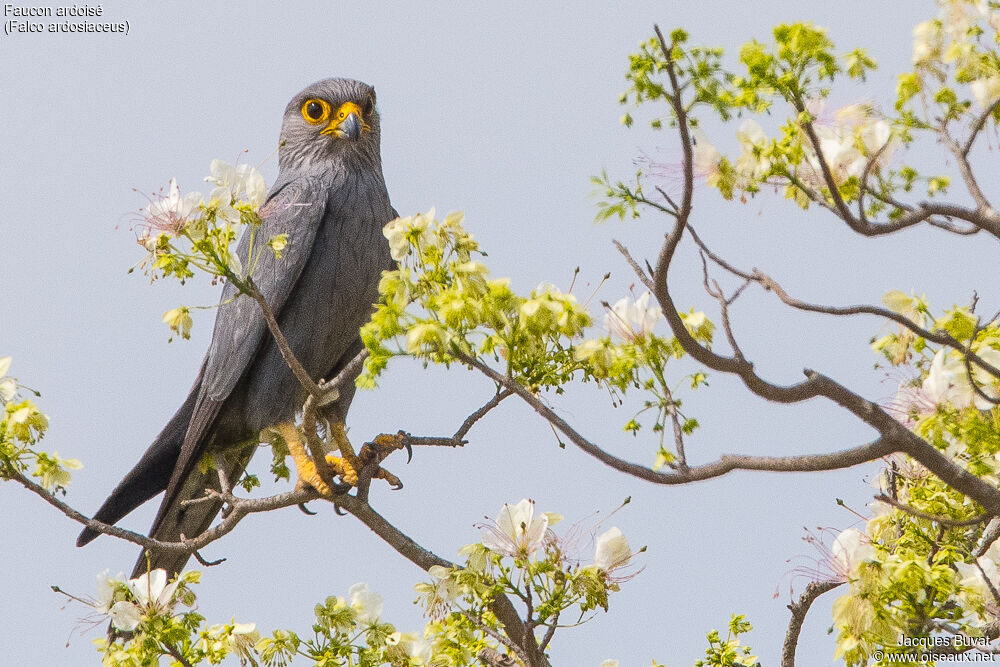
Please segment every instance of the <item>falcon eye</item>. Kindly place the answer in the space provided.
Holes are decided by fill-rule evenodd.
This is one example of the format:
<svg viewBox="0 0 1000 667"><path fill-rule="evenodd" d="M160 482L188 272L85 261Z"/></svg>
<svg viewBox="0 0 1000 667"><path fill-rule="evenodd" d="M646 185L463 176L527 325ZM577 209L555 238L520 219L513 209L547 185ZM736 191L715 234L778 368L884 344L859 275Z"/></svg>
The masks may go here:
<svg viewBox="0 0 1000 667"><path fill-rule="evenodd" d="M329 116L330 110L329 104L323 100L314 98L308 100L302 105L301 110L302 115L305 120L310 123L315 124L322 122Z"/></svg>

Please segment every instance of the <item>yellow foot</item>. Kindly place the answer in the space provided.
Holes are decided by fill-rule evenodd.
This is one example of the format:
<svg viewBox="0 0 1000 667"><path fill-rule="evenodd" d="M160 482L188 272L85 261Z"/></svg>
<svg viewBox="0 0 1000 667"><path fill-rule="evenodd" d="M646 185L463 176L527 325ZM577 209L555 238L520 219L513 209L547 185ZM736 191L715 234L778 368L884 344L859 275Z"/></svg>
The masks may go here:
<svg viewBox="0 0 1000 667"><path fill-rule="evenodd" d="M347 457L338 457L331 454L326 456L326 461L336 475L340 477L343 482L351 486L357 486L358 480L358 474L357 469L350 461Z"/></svg>
<svg viewBox="0 0 1000 667"><path fill-rule="evenodd" d="M296 484L297 489L309 487L314 489L326 498L334 498L333 489L320 473L314 462L301 443L297 429L289 422L278 424L277 428L285 442L294 462L298 476Z"/></svg>
<svg viewBox="0 0 1000 667"><path fill-rule="evenodd" d="M298 476L296 488L313 488L323 496L331 499L335 497L332 480L335 475L345 484L354 487L358 486L360 470L374 462L377 467L371 478L384 480L394 488L400 489L403 485L400 479L379 465L384 458L394 451L405 448L409 451L404 433L389 435L383 434L376 437L372 443L365 445L357 455L347 437L343 423L337 422L330 424L332 439L340 451L341 456L325 455L326 471L319 470L314 460L302 445L298 431L291 422L285 422L276 427L283 438L294 461Z"/></svg>

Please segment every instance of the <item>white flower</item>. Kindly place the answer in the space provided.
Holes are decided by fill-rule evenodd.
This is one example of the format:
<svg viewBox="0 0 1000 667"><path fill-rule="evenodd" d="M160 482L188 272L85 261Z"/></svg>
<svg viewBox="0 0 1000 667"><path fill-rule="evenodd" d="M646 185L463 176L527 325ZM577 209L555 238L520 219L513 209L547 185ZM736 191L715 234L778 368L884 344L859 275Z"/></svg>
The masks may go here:
<svg viewBox="0 0 1000 667"><path fill-rule="evenodd" d="M901 387L897 399L900 407L908 413L914 412L920 415L933 413L938 406L948 404L960 410L972 405L981 410L988 410L994 407L993 403L986 399L973 389L965 362L961 356L953 354L948 349L942 349L936 353L929 370L919 389L908 386ZM1000 381L987 371L971 361L972 377L983 394L995 398L1000 397ZM981 360L1000 369L1000 350L990 347L982 347L975 351Z"/></svg>
<svg viewBox="0 0 1000 667"><path fill-rule="evenodd" d="M0 357L0 405L10 401L17 394L17 385L14 378L5 376L11 366L12 357L8 356L4 357Z"/></svg>
<svg viewBox="0 0 1000 667"><path fill-rule="evenodd" d="M881 119L861 126L861 138L866 151L866 156L873 156L880 150L884 151L879 156L880 160L885 158L890 151L894 149L894 145L891 141L892 137L891 126L886 120Z"/></svg>
<svg viewBox="0 0 1000 667"><path fill-rule="evenodd" d="M219 159L213 159L210 165L211 176L205 177L204 181L213 183L217 186L224 187L238 191L239 186L236 168L224 161Z"/></svg>
<svg viewBox="0 0 1000 667"><path fill-rule="evenodd" d="M986 602L987 610L996 617L1000 611L990 588L991 584L994 590L1000 590L1000 568L997 563L1000 558L1000 544L994 542L984 554L976 559L976 563L955 563L955 567L960 578L960 585L964 588L970 590L982 598ZM985 572L986 578L982 577Z"/></svg>
<svg viewBox="0 0 1000 667"><path fill-rule="evenodd" d="M255 210L259 209L266 197L267 191L266 183L262 175L259 171L247 165L248 169L244 181L244 192L246 200L251 206Z"/></svg>
<svg viewBox="0 0 1000 667"><path fill-rule="evenodd" d="M173 608L173 596L179 584L179 578L168 584L168 575L164 569L158 568L129 581L129 588L135 597L139 607L154 613L167 613Z"/></svg>
<svg viewBox="0 0 1000 667"><path fill-rule="evenodd" d="M108 614L114 603L114 595L118 587L124 580L124 575L120 572L116 575L112 577L109 570L106 569L97 575L97 597L93 606L99 613Z"/></svg>
<svg viewBox="0 0 1000 667"><path fill-rule="evenodd" d="M484 546L497 553L505 554L517 558L527 558L542 546L548 526L548 515L534 516L534 501L524 498L515 505L506 504L501 508L493 525L484 524L485 532L482 542Z"/></svg>
<svg viewBox="0 0 1000 667"><path fill-rule="evenodd" d="M941 4L939 18L944 31L954 41L964 41L968 36L968 32L974 21L979 17L986 16L988 9L987 3L983 0L945 0Z"/></svg>
<svg viewBox="0 0 1000 667"><path fill-rule="evenodd" d="M350 602L350 606L357 612L357 620L363 624L368 624L376 622L381 614L383 609L383 599L381 595L375 592L371 591L366 583L357 583L350 587L348 594Z"/></svg>
<svg viewBox="0 0 1000 667"><path fill-rule="evenodd" d="M886 120L875 117L872 107L867 104L855 104L844 107L837 111L832 121L815 124L815 131L819 141L819 149L836 183L842 183L851 177L861 178L868 163L872 161L872 168L879 168L887 163L900 143L893 136L891 126ZM803 179L815 186L826 186L818 158L814 151L806 151L806 162L812 173L802 174Z"/></svg>
<svg viewBox="0 0 1000 667"><path fill-rule="evenodd" d="M428 641L414 633L397 633L392 634L397 635L396 642L400 646L409 658L418 665L425 665L432 659L432 645Z"/></svg>
<svg viewBox="0 0 1000 667"><path fill-rule="evenodd" d="M428 572L435 581L432 589L435 596L445 602L450 602L454 601L459 597L461 590L458 584L452 577L452 572L450 568L436 565L431 567Z"/></svg>
<svg viewBox="0 0 1000 667"><path fill-rule="evenodd" d="M917 25L913 30L913 47L912 62L916 64L938 58L940 57L943 41L941 26L938 21L926 21Z"/></svg>
<svg viewBox="0 0 1000 667"><path fill-rule="evenodd" d="M1000 96L1000 75L987 78L974 80L969 84L971 93L981 107L986 108L990 107Z"/></svg>
<svg viewBox="0 0 1000 667"><path fill-rule="evenodd" d="M605 315L604 322L605 329L611 334L627 342L633 342L639 337L649 335L652 331L656 323L662 316L662 310L656 302L650 307L649 303L651 294L647 291L632 303L627 296L617 301Z"/></svg>
<svg viewBox="0 0 1000 667"><path fill-rule="evenodd" d="M718 182L722 155L709 141L707 136L699 127L692 129L691 134L694 141L693 152L693 162L694 174L699 177L705 177L709 186L713 186Z"/></svg>
<svg viewBox="0 0 1000 667"><path fill-rule="evenodd" d="M597 537L595 547L594 565L609 574L616 569L626 565L631 558L632 552L626 539L618 527L613 527Z"/></svg>
<svg viewBox="0 0 1000 667"><path fill-rule="evenodd" d="M245 199L255 211L261 206L266 196L266 184L263 177L257 169L247 164L242 164L234 166L218 159L213 159L210 165L211 176L205 177L204 181L213 183L217 186L210 199L224 201L228 204L231 199L238 199L241 194L245 195ZM220 188L228 192L230 196L227 198L225 193Z"/></svg>
<svg viewBox="0 0 1000 667"><path fill-rule="evenodd" d="M211 191L208 198L208 206L216 208L217 218L227 223L235 225L239 223L241 217L239 212L232 206L233 196L229 188L222 186L218 186Z"/></svg>
<svg viewBox="0 0 1000 667"><path fill-rule="evenodd" d="M116 628L123 631L128 632L135 630L141 620L142 614L141 610L133 603L126 601L119 601L110 608L107 613L111 620L112 625Z"/></svg>
<svg viewBox="0 0 1000 667"><path fill-rule="evenodd" d="M742 152L736 163L736 169L747 177L756 180L764 178L771 169L771 159L762 155L768 144L768 138L759 124L751 118L743 121L737 131L737 138Z"/></svg>
<svg viewBox="0 0 1000 667"><path fill-rule="evenodd" d="M175 179L171 178L169 182L167 196L160 197L149 204L144 215L146 223L151 230L161 231L176 234L180 232L188 221L195 219L200 215L199 207L203 201L203 195L199 192L191 192L181 197L179 187Z"/></svg>
<svg viewBox="0 0 1000 667"><path fill-rule="evenodd" d="M434 220L435 210L433 206L428 212L408 217L399 217L386 224L383 229L383 234L390 243L390 253L393 259L398 262L403 260L410 252L410 247L419 245L422 241L434 243L440 242L436 235L432 235L436 238L428 239L425 233Z"/></svg>
<svg viewBox="0 0 1000 667"><path fill-rule="evenodd" d="M874 560L878 556L868 537L856 529L848 528L841 532L832 545L832 555L830 563L838 581L844 581L857 577L859 567L862 562Z"/></svg>
<svg viewBox="0 0 1000 667"><path fill-rule="evenodd" d="M403 260L409 253L409 242L406 236L407 230L407 218L396 218L384 226L383 231L383 235L388 239L390 246L390 254L393 259L398 262Z"/></svg>

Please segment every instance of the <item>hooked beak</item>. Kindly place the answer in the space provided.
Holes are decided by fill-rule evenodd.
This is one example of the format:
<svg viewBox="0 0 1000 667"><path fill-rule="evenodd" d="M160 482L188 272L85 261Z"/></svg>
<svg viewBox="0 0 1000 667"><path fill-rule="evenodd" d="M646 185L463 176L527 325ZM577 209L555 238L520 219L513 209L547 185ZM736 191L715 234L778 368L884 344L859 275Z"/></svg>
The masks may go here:
<svg viewBox="0 0 1000 667"><path fill-rule="evenodd" d="M328 127L322 130L321 134L330 135L355 142L360 139L362 133L371 129L362 119L362 112L358 105L352 102L346 102L337 109Z"/></svg>
<svg viewBox="0 0 1000 667"><path fill-rule="evenodd" d="M358 140L361 136L362 126L361 122L357 114L352 112L338 125L336 133L339 137L348 139L353 142Z"/></svg>

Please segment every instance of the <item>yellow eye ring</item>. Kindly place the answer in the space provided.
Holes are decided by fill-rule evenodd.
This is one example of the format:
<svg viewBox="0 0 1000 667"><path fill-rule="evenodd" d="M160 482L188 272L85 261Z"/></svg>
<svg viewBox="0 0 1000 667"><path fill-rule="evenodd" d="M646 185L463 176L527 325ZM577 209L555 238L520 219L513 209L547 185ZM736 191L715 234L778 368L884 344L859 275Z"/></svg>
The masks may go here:
<svg viewBox="0 0 1000 667"><path fill-rule="evenodd" d="M304 102L300 110L303 118L311 124L319 124L327 120L330 114L331 108L327 101L317 98L310 98Z"/></svg>

